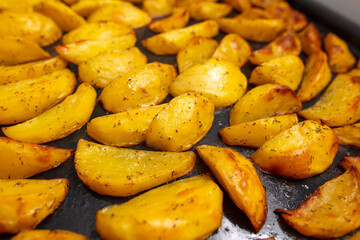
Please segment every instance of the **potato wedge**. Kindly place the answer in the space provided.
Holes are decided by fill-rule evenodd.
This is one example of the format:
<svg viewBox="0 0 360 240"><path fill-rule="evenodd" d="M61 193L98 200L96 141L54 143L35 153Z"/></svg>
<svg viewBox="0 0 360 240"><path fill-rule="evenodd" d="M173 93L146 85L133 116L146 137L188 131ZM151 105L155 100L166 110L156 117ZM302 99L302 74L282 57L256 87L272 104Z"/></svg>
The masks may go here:
<svg viewBox="0 0 360 240"><path fill-rule="evenodd" d="M290 210L278 209L276 211L281 214L285 221L303 235L319 238L335 238L340 237L354 230L360 226L360 182L359 173L354 167L351 170L327 182L321 186L311 195L297 208L291 211Z"/></svg>
<svg viewBox="0 0 360 240"><path fill-rule="evenodd" d="M331 80L331 71L328 62L327 55L323 51L319 50L313 53L307 58L305 68L304 76L301 85L297 94L299 98L302 102L309 101L318 95L328 84Z"/></svg>
<svg viewBox="0 0 360 240"><path fill-rule="evenodd" d="M346 72L350 69L355 65L356 59L349 49L346 42L338 37L338 36L332 33L328 33L324 39L324 48L328 56L329 60L329 64L332 71L338 73L342 73Z"/></svg>
<svg viewBox="0 0 360 240"><path fill-rule="evenodd" d="M321 173L328 169L333 162L338 149L337 137L336 136L332 129L327 126L311 120L307 120L297 124L283 131L265 143L251 156L251 160L256 164L261 171L271 174L287 178L300 179L307 178Z"/></svg>
<svg viewBox="0 0 360 240"><path fill-rule="evenodd" d="M31 230L27 231L24 231L19 233L15 236L10 239L11 240L42 240L46 239L57 240L89 240L88 238L80 234L68 231L62 230Z"/></svg>
<svg viewBox="0 0 360 240"><path fill-rule="evenodd" d="M356 169L358 172L360 169L360 156L356 156L354 157L346 156L348 157L344 157L339 163L339 165L343 167L345 169L349 171L353 168L357 168Z"/></svg>
<svg viewBox="0 0 360 240"><path fill-rule="evenodd" d="M248 42L241 37L237 34L227 34L221 41L218 47L215 51L212 57L217 58L223 60L229 61L240 67L244 66L247 62L252 50L251 47Z"/></svg>
<svg viewBox="0 0 360 240"><path fill-rule="evenodd" d="M137 47L133 47L128 49L122 50L116 50L102 53L83 62L78 65L78 69L79 79L81 82L85 82L97 88L104 88L109 85L111 81L117 78L121 77L130 71L147 63L147 58Z"/></svg>
<svg viewBox="0 0 360 240"><path fill-rule="evenodd" d="M143 10L147 12L152 18L157 18L166 16L171 14L172 12L172 10L175 4L175 0L144 0L143 3Z"/></svg>
<svg viewBox="0 0 360 240"><path fill-rule="evenodd" d="M39 0L10 0L12 1L6 0L0 0L0 8L1 10L14 9L18 10L19 9L29 9L33 7L38 1Z"/></svg>
<svg viewBox="0 0 360 240"><path fill-rule="evenodd" d="M20 142L4 137L0 137L0 179L14 179L27 178L39 173L43 172L56 167L67 160L71 156L73 151L71 150L56 148L53 147Z"/></svg>
<svg viewBox="0 0 360 240"><path fill-rule="evenodd" d="M315 52L321 50L322 44L322 39L320 31L317 28L313 23L309 23L306 27L305 29L298 33L298 36L301 42L302 50L305 54L310 55Z"/></svg>
<svg viewBox="0 0 360 240"><path fill-rule="evenodd" d="M281 57L275 58L263 63L258 66L252 71L249 83L257 85L261 85L269 83L273 83L278 84L285 85L289 87L295 91L298 87L303 77L304 69L304 65L302 60L300 57L292 55L287 55Z"/></svg>
<svg viewBox="0 0 360 240"><path fill-rule="evenodd" d="M5 36L0 36L0 65L14 65L43 59L50 58L50 55L37 44L24 38L19 37Z"/></svg>
<svg viewBox="0 0 360 240"><path fill-rule="evenodd" d="M259 178L255 169L249 160L239 153L229 148L223 148L207 145L196 146L197 152L207 165L220 183L224 188L238 208L240 208L247 216L251 222L256 232L259 232L265 222L267 213L267 204L265 190Z"/></svg>
<svg viewBox="0 0 360 240"><path fill-rule="evenodd" d="M292 115L274 116L276 117L265 118L249 122L242 123L234 125L221 129L219 133L223 141L228 145L237 145L250 147L257 148L261 147L265 142L271 139L286 129L298 123L298 119L296 114L290 114Z"/></svg>
<svg viewBox="0 0 360 240"><path fill-rule="evenodd" d="M325 92L315 104L310 107L299 112L299 115L307 119L318 120L323 121L326 125L334 127L335 126L342 126L350 124L357 122L360 118L360 103L359 99L360 85L360 77L343 74L339 74L332 82L326 90Z"/></svg>
<svg viewBox="0 0 360 240"><path fill-rule="evenodd" d="M154 118L160 110L164 108L165 104L153 106L135 109L114 114L98 117L91 120L87 125L87 134L93 139L103 144L122 147L126 147L136 145L141 143L145 141L145 137L151 123Z"/></svg>
<svg viewBox="0 0 360 240"><path fill-rule="evenodd" d="M251 2L254 6L264 8L268 7L273 4L281 2L285 2L287 0L251 0Z"/></svg>
<svg viewBox="0 0 360 240"><path fill-rule="evenodd" d="M187 6L191 4L191 3L203 1L211 2L215 2L218 0L175 0L175 5L178 7L189 7Z"/></svg>
<svg viewBox="0 0 360 240"><path fill-rule="evenodd" d="M167 151L184 151L189 149L202 139L210 129L212 125L214 117L214 105L211 101L204 97L194 93L186 93L172 99L155 117L151 124L148 132L147 132L145 141L147 146L158 150Z"/></svg>
<svg viewBox="0 0 360 240"><path fill-rule="evenodd" d="M286 32L264 47L254 51L252 53L249 57L249 61L254 64L258 65L268 61L275 58L287 55L299 55L301 52L301 43L294 30L291 29Z"/></svg>
<svg viewBox="0 0 360 240"><path fill-rule="evenodd" d="M185 47L188 42L195 36L211 38L216 36L218 33L218 24L213 20L209 20L184 28L174 30L156 35L141 41L141 44L148 50L153 53L157 55L166 55L177 54L181 49Z"/></svg>
<svg viewBox="0 0 360 240"><path fill-rule="evenodd" d="M199 2L197 2L191 3L188 7L190 14L190 16L192 19L200 21L200 20L213 19L214 19L226 16L231 13L232 9L232 6L228 4L222 3L203 1Z"/></svg>
<svg viewBox="0 0 360 240"><path fill-rule="evenodd" d="M230 4L235 9L241 12L243 12L247 10L251 9L252 5L251 7L251 1L249 0L222 0L226 3Z"/></svg>
<svg viewBox="0 0 360 240"><path fill-rule="evenodd" d="M52 58L44 60L11 66L0 66L0 85L5 84L16 82L27 79L35 78L40 77L46 74L49 74L56 71L61 70L67 67L68 63L66 60L57 56Z"/></svg>
<svg viewBox="0 0 360 240"><path fill-rule="evenodd" d="M157 33L167 32L173 30L185 27L187 24L189 20L190 16L188 9L179 7L180 8L174 8L172 12L172 15L166 18L156 21L152 22L149 26L149 29L154 32Z"/></svg>
<svg viewBox="0 0 360 240"><path fill-rule="evenodd" d="M67 179L38 180L32 179L0 179L0 234L14 234L20 231L35 228L41 221L54 212L56 208L60 205L67 195L69 182Z"/></svg>
<svg viewBox="0 0 360 240"><path fill-rule="evenodd" d="M120 2L120 0L80 0L72 5L71 6L72 10L73 10L78 14L84 17L88 17L90 14L94 12L98 9L105 6L110 6L118 4L123 4L118 2Z"/></svg>
<svg viewBox="0 0 360 240"><path fill-rule="evenodd" d="M2 128L5 135L16 140L32 143L45 143L63 138L71 134L79 129L86 124L90 117L94 108L96 97L96 91L89 85L84 83L80 85L75 93L69 96L61 103L32 119L17 125Z"/></svg>
<svg viewBox="0 0 360 240"><path fill-rule="evenodd" d="M99 98L106 110L114 113L128 110L140 107L144 107L156 105L160 103L165 99L169 92L169 86L176 76L176 70L174 66L157 62L153 62L137 68L112 81L109 85L104 88Z"/></svg>
<svg viewBox="0 0 360 240"><path fill-rule="evenodd" d="M19 82L10 83L5 85L0 85L0 125L4 125L13 124L25 121L37 116L49 109L64 99L64 98L72 93L76 84L76 79L74 74L68 69L63 69L41 77L37 78L24 80Z"/></svg>
<svg viewBox="0 0 360 240"><path fill-rule="evenodd" d="M360 77L360 69L354 68L356 69L353 69L347 73L348 75Z"/></svg>
<svg viewBox="0 0 360 240"><path fill-rule="evenodd" d="M356 233L351 236L345 239L348 240L359 240L360 238L360 232L358 232Z"/></svg>
<svg viewBox="0 0 360 240"><path fill-rule="evenodd" d="M237 19L253 19L251 20L258 19L273 19L273 16L267 12L263 9L257 8L253 7L255 8L251 8L240 14L235 16L234 18Z"/></svg>
<svg viewBox="0 0 360 240"><path fill-rule="evenodd" d="M177 60L179 72L180 73L184 72L187 69L195 65L202 63L207 60L210 59L218 45L217 41L213 39L202 37L193 37L187 44L183 49L181 49L177 55Z"/></svg>
<svg viewBox="0 0 360 240"><path fill-rule="evenodd" d="M170 93L175 97L187 92L196 92L210 99L214 103L216 108L219 109L227 107L233 104L245 94L247 86L247 80L238 67L230 62L225 61L215 58L211 58L203 63L193 66L182 73L170 84Z"/></svg>
<svg viewBox="0 0 360 240"><path fill-rule="evenodd" d="M301 110L302 106L301 102L293 91L288 87L283 85L273 84L266 84L254 88L247 92L234 106L231 110L229 115L230 119L230 125L248 122L264 118L280 115L295 113Z"/></svg>
<svg viewBox="0 0 360 240"><path fill-rule="evenodd" d="M157 188L139 196L121 205L114 205L106 207L98 211L96 215L96 229L102 239L144 240L157 239L204 239L221 226L222 214L222 203L223 197L222 192L210 176L204 175L200 175L182 180L163 186Z"/></svg>
<svg viewBox="0 0 360 240"><path fill-rule="evenodd" d="M339 144L347 146L352 146L359 147L360 149L360 124L358 123L354 123L356 124L353 124L341 127L335 128L333 129L338 138L338 140ZM360 167L359 170L360 172Z"/></svg>
<svg viewBox="0 0 360 240"><path fill-rule="evenodd" d="M169 152L161 152L125 149L93 143L80 138L76 151L74 160L75 164L75 168L79 177L88 188L102 195L106 195L122 197L130 196L168 182L185 175L191 172L195 165L196 155L192 152L183 152L179 153Z"/></svg>

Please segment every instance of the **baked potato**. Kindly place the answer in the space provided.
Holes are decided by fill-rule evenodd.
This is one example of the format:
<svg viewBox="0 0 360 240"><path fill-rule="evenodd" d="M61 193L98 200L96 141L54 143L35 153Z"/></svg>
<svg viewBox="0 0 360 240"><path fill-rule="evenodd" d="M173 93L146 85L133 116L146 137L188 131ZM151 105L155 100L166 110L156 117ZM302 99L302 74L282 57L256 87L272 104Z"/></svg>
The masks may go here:
<svg viewBox="0 0 360 240"><path fill-rule="evenodd" d="M11 240L42 240L46 239L57 240L89 240L88 238L80 234L68 231L62 230L31 230L27 231L24 231L19 233L15 236L10 239Z"/></svg>
<svg viewBox="0 0 360 240"><path fill-rule="evenodd" d="M247 10L251 9L252 5L251 7L251 1L249 0L223 0L223 2L230 4L235 9L238 11L243 12Z"/></svg>
<svg viewBox="0 0 360 240"><path fill-rule="evenodd" d="M338 140L339 144L344 145L346 145L358 147L360 148L360 125L359 123L355 123L355 124L348 125L341 127L335 128L333 129L338 138ZM360 167L359 170L360 172Z"/></svg>
<svg viewBox="0 0 360 240"><path fill-rule="evenodd" d="M353 157L349 156L345 156L339 163L339 165L343 167L345 169L349 171L353 168L356 168L359 172L360 168L360 157L358 156Z"/></svg>
<svg viewBox="0 0 360 240"><path fill-rule="evenodd" d="M149 26L149 29L154 32L157 33L167 32L173 30L183 28L186 26L189 21L190 15L188 10L189 9L180 7L178 8L173 8L172 15L166 18L152 22Z"/></svg>
<svg viewBox="0 0 360 240"><path fill-rule="evenodd" d="M322 49L322 37L320 32L317 28L313 23L310 23L306 26L307 27L297 34L301 42L302 50L305 54L310 55Z"/></svg>
<svg viewBox="0 0 360 240"><path fill-rule="evenodd" d="M175 0L143 0L143 2L142 6L143 10L147 12L152 18L157 18L166 16L171 14L172 12L172 10L175 4Z"/></svg>
<svg viewBox="0 0 360 240"><path fill-rule="evenodd" d="M191 19L201 21L199 20L214 19L226 16L231 13L232 9L232 6L228 4L224 3L211 2L207 1L199 1L201 2L197 2L191 3L188 7Z"/></svg>

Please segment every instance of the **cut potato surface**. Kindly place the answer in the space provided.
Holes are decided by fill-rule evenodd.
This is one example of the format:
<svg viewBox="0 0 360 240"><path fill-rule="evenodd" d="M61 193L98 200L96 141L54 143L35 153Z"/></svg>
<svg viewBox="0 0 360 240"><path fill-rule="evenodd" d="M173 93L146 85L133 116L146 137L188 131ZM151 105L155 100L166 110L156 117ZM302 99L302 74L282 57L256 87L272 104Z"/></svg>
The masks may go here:
<svg viewBox="0 0 360 240"><path fill-rule="evenodd" d="M68 231L62 230L31 230L27 231L21 232L15 236L10 239L13 240L42 240L46 239L53 240L89 240L87 237L83 236L83 235Z"/></svg>
<svg viewBox="0 0 360 240"><path fill-rule="evenodd" d="M349 171L352 169L350 168L356 168L359 172L360 168L360 156L356 156L354 157L346 156L348 157L344 157L339 163L339 165L343 167L345 169Z"/></svg>
<svg viewBox="0 0 360 240"><path fill-rule="evenodd" d="M359 147L360 149L360 124L358 123L354 124L348 125L341 127L335 128L333 129L338 138L338 140L339 144L348 146L352 146Z"/></svg>
<svg viewBox="0 0 360 240"><path fill-rule="evenodd" d="M203 20L210 19L214 19L226 16L227 15L232 12L232 6L228 4L222 3L210 2L206 1L202 1L200 2L195 2L189 5L188 9L189 9L191 19L198 20L198 21Z"/></svg>
<svg viewBox="0 0 360 240"><path fill-rule="evenodd" d="M167 32L173 30L183 28L186 26L189 20L190 16L188 9L179 7L180 8L174 8L172 12L172 15L166 18L156 21L152 22L149 26L149 29L154 32L157 33Z"/></svg>
<svg viewBox="0 0 360 240"><path fill-rule="evenodd" d="M163 17L167 15L171 14L173 8L175 4L175 0L143 0L143 5L142 3L143 10L147 12L152 18L156 18Z"/></svg>

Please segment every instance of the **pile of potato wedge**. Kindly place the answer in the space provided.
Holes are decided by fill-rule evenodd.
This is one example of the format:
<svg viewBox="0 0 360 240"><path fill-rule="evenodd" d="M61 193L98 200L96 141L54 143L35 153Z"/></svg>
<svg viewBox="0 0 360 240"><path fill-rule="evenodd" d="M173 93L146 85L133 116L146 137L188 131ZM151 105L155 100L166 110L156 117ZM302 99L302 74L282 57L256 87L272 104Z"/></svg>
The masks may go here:
<svg viewBox="0 0 360 240"><path fill-rule="evenodd" d="M77 200L67 195L82 188L97 200L110 195L122 203L99 208L91 218L100 239L207 239L223 224L224 193L228 195L235 206L245 214L251 227L248 239L281 239L281 234L266 230L268 209L275 209L267 203L266 175L271 175L282 181L298 182L324 173L341 158L339 165L346 170L322 184L295 209L276 209L279 221L287 224L306 237L329 239L353 235L360 226L360 156L338 156L339 145L360 148L360 80L360 64L345 40L333 33L324 34L300 12L294 9L284 0L0 0L0 235L11 235L11 239L90 239L82 234L59 229L35 229L43 220L55 212L70 212L61 203ZM80 183L76 186L57 171L65 161L71 161ZM53 179L41 179L44 171L52 171ZM219 115L229 117L225 123L216 122ZM290 206L282 202L276 206Z"/></svg>

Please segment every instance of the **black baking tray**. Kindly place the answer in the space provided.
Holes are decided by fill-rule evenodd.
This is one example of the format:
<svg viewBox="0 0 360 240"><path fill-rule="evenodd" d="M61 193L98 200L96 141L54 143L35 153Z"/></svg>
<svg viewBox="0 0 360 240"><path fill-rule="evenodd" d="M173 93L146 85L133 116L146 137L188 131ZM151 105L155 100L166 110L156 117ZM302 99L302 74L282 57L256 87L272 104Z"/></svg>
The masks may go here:
<svg viewBox="0 0 360 240"><path fill-rule="evenodd" d="M299 180L286 179L258 172L260 178L266 190L268 205L268 211L266 223L259 233L255 234L249 221L243 212L239 210L224 191L224 202L222 226L209 237L210 240L241 240L274 237L278 240L287 239L311 239L300 234L285 223L281 217L273 212L278 208L294 209L300 204L318 187L344 171L337 165L344 156L360 156L360 150L352 147L340 146L333 164L327 171L321 174L307 179ZM37 229L63 229L79 233L95 240L101 239L95 229L95 214L99 209L112 204L121 204L138 195L125 198L102 196L86 188L77 176L74 166L73 157L57 168L37 175L31 178L38 179L67 178L70 182L70 187L67 197L55 212L38 225ZM326 8L309 0L296 1L290 0L288 2L295 8L306 14L309 22L313 22L324 35L331 31L338 35L349 43L351 51L359 58L360 52L360 25L356 25ZM218 131L229 125L228 118L230 108L215 111L214 123L208 134L196 145L208 144L223 147L229 147L219 139ZM92 141L86 134L86 125L78 131L64 139L52 142L46 145L70 149L75 149L78 141L81 138ZM176 65L176 56L156 56L144 49L138 41L136 46L147 55L149 62L158 61ZM193 176L210 171L198 156L194 171L185 177ZM144 39L153 35L147 27L136 31L138 40ZM255 149L242 147L231 147L249 158ZM92 118L108 114L101 105L97 104L92 115ZM254 66L249 63L241 69L248 78ZM261 47L265 44L251 43L254 50ZM304 109L313 104L318 98L304 105ZM47 49L52 55L56 55L55 50L51 47ZM71 70L77 73L77 66L70 64ZM132 147L135 149L148 149L143 145ZM215 39L220 41L225 34L221 33ZM0 240L10 239L12 236L1 236ZM165 103L170 100L172 96L167 96ZM338 239L344 239L349 236L346 236ZM5 136L1 131L0 136ZM250 85L249 89L255 86ZM101 90L97 90L98 95ZM306 57L302 55L303 60Z"/></svg>

